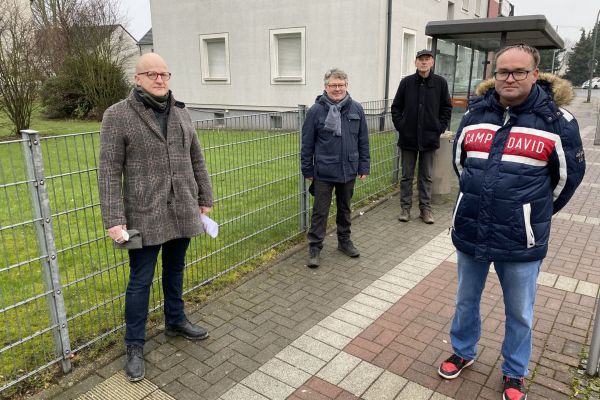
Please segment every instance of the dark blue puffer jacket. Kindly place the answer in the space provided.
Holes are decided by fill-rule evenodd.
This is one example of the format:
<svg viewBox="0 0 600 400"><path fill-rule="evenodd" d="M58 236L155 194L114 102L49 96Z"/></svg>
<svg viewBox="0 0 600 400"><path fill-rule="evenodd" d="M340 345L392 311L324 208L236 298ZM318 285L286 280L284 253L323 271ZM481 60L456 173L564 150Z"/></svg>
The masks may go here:
<svg viewBox="0 0 600 400"><path fill-rule="evenodd" d="M572 115L557 105L556 98L572 98L570 84L552 75L540 73L540 78L523 104L505 109L497 100L492 82L483 82L488 88L483 96L472 99L460 125L454 144L454 168L459 176L460 190L452 221L452 240L457 249L484 261L531 261L543 259L547 253L552 215L565 206L582 180L585 172L585 159L577 121ZM560 93L567 90L570 94Z"/></svg>
<svg viewBox="0 0 600 400"><path fill-rule="evenodd" d="M364 111L361 105L351 99L341 108L341 136L335 136L332 131L325 129L324 124L330 106L322 99L324 95L320 95L313 106L307 111L305 120L302 129L301 164L302 173L304 177L313 177L318 180L333 182L344 183L354 180L359 175L368 175L370 170L370 163L368 129Z"/></svg>

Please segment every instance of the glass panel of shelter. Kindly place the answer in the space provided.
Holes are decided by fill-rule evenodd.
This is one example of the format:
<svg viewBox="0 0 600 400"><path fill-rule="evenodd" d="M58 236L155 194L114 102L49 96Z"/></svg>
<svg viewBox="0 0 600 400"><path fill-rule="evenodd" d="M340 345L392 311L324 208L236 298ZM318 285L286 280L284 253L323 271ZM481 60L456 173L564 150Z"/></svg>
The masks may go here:
<svg viewBox="0 0 600 400"><path fill-rule="evenodd" d="M468 99L475 94L476 88L487 76L491 76L491 69L487 68L488 64L488 51L477 49L478 46L470 46L469 43L462 42L460 44L449 41L434 38L434 43L436 55L435 73L443 77L447 80L453 107L450 125L448 129L453 132L456 132L461 119L465 112L468 104Z"/></svg>

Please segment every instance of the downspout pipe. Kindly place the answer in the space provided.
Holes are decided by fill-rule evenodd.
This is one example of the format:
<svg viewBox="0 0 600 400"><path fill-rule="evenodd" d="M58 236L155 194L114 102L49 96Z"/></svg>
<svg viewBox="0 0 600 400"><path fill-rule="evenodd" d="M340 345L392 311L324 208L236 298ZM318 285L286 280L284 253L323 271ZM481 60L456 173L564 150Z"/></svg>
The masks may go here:
<svg viewBox="0 0 600 400"><path fill-rule="evenodd" d="M392 0L387 0L387 4L386 45L385 77L384 98L384 108L382 112L382 116L380 119L380 131L385 130L385 117L387 113L388 107L390 76L391 50L391 46L392 12Z"/></svg>

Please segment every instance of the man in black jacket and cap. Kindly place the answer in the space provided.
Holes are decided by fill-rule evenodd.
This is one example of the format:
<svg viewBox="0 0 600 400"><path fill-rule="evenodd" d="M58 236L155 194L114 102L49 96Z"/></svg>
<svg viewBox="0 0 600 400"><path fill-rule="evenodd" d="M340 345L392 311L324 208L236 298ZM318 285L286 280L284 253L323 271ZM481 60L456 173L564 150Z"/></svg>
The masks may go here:
<svg viewBox="0 0 600 400"><path fill-rule="evenodd" d="M418 184L420 217L425 223L432 224L434 221L431 210L432 170L435 151L440 145L440 135L447 129L450 119L452 107L447 83L444 78L431 72L434 64L433 52L429 50L420 50L416 56L415 64L417 69L416 73L408 76L401 80L391 108L393 121L395 127L399 133L398 145L401 151L402 172L401 183L401 212L398 219L403 222L408 222L410 218L410 210L412 206L412 187L415 167L418 158L419 166Z"/></svg>

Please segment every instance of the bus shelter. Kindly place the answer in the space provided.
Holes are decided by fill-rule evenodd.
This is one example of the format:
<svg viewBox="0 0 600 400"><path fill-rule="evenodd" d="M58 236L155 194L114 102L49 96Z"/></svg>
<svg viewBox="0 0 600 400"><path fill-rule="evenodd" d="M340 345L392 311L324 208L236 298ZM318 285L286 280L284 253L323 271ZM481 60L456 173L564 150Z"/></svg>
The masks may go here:
<svg viewBox="0 0 600 400"><path fill-rule="evenodd" d="M493 52L506 45L525 43L533 46L540 50L545 49L563 49L564 42L543 15L533 15L529 16L517 16L455 20L431 21L426 26L425 33L432 38L432 49L435 55L435 73L442 76L447 80L451 94L453 109L451 124L449 129L455 133L462 116L466 110L467 103L470 96L474 94L475 88L481 81L492 77L494 68L493 61Z"/></svg>

